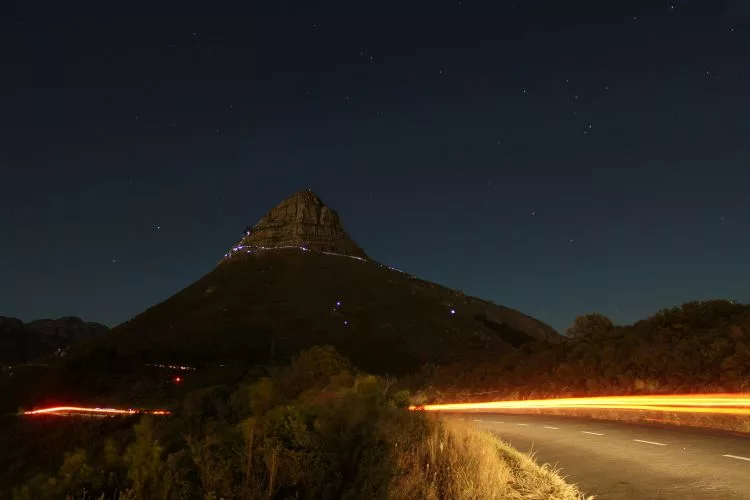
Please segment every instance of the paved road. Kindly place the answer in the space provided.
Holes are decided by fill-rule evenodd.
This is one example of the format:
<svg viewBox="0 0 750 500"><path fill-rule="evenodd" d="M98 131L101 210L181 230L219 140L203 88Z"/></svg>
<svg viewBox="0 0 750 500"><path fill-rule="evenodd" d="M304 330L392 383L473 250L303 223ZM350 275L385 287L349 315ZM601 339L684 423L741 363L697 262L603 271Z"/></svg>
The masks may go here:
<svg viewBox="0 0 750 500"><path fill-rule="evenodd" d="M595 495L599 499L666 499L695 500L750 499L750 438L719 432L551 416L475 413L446 414L444 418L460 418L496 433L503 439L522 451L533 451L539 463L547 463L561 468L568 481L576 484L586 493Z"/></svg>

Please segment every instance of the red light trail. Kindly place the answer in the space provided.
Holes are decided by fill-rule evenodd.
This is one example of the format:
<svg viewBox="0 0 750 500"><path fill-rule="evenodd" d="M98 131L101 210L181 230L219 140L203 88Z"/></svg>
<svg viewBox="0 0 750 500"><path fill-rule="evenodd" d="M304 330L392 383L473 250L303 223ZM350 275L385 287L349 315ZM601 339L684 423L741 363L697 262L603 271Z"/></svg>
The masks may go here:
<svg viewBox="0 0 750 500"><path fill-rule="evenodd" d="M669 412L730 414L737 415L750 415L750 394L688 394L686 395L651 395L629 396L612 396L600 397L547 399L469 403L434 404L421 406L410 406L409 410L440 411L499 410L534 409L570 409L575 408L600 409L643 410Z"/></svg>
<svg viewBox="0 0 750 500"><path fill-rule="evenodd" d="M104 416L127 415L143 414L158 415L168 415L171 413L166 410L147 410L125 409L89 407L66 406L51 407L34 410L24 411L23 415L33 416L34 415L46 415L69 416L81 415L88 416Z"/></svg>

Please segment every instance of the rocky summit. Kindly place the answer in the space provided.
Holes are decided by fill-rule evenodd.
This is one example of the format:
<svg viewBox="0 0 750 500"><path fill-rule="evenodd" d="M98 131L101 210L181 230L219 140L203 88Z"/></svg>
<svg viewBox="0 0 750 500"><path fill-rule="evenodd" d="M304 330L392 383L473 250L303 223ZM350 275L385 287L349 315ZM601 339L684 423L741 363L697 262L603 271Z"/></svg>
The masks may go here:
<svg viewBox="0 0 750 500"><path fill-rule="evenodd" d="M368 257L363 249L353 241L344 229L339 216L336 211L327 206L315 193L308 189L293 193L272 209L253 226L247 229L242 239L225 255L225 260L261 251L284 248L292 248L333 253L362 258Z"/></svg>

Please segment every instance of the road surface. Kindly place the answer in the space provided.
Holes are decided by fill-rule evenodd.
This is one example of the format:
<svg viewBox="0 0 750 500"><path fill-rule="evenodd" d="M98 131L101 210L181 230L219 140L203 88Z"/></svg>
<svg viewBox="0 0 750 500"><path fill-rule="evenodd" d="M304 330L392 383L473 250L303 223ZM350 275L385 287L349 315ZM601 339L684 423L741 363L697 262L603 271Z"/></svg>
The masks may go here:
<svg viewBox="0 0 750 500"><path fill-rule="evenodd" d="M553 416L475 413L445 414L444 418L460 418L499 435L503 440L523 451L533 451L539 464L547 463L560 468L563 476L586 493L595 495L597 499L668 499L695 500L750 499L750 437L721 432Z"/></svg>

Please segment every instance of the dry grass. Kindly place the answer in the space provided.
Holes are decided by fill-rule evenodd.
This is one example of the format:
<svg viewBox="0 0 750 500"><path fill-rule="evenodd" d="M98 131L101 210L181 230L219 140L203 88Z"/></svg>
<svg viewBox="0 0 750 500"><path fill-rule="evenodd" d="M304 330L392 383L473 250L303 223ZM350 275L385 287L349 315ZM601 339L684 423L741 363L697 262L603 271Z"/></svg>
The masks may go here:
<svg viewBox="0 0 750 500"><path fill-rule="evenodd" d="M409 443L396 453L399 475L392 481L388 497L393 500L438 499L473 500L517 499L532 500L579 500L587 498L573 485L566 483L559 473L547 466L539 466L531 456L516 450L489 433L461 422L436 420L427 438Z"/></svg>

